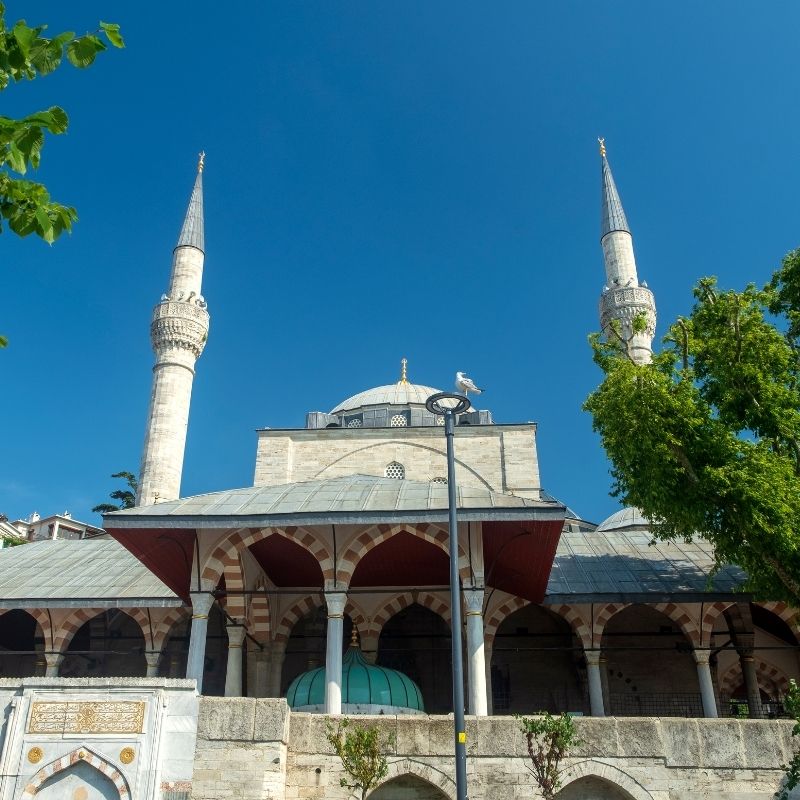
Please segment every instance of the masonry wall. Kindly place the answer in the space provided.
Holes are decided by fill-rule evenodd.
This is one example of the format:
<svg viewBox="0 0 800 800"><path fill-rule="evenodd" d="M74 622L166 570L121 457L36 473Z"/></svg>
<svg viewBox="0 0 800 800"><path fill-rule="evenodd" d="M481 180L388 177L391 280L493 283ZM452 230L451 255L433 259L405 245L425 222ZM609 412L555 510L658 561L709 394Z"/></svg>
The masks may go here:
<svg viewBox="0 0 800 800"><path fill-rule="evenodd" d="M444 430L439 427L406 428L282 430L264 430L259 433L254 486L265 486L359 474L383 477L386 466L393 461L402 463L408 480L427 481L447 476ZM459 485L478 486L538 499L540 487L535 437L537 427L532 423L521 425L502 425L461 426L456 429L457 478Z"/></svg>
<svg viewBox="0 0 800 800"><path fill-rule="evenodd" d="M637 800L691 800L716 797L720 800L752 800L772 798L783 774L780 765L790 759L793 747L790 722L746 720L579 718L575 721L582 744L573 750L564 779L564 800L582 800L590 798L633 798ZM350 795L340 787L341 767L325 738L325 716L290 713L283 700L202 698L199 721L192 800L222 800L231 796L247 800L345 800ZM516 800L537 797L527 765L525 741L513 717L490 717L467 720L469 800ZM364 718L380 727L384 736L395 735L387 781L407 774L425 780L431 797L454 797L451 717L395 717L381 716Z"/></svg>

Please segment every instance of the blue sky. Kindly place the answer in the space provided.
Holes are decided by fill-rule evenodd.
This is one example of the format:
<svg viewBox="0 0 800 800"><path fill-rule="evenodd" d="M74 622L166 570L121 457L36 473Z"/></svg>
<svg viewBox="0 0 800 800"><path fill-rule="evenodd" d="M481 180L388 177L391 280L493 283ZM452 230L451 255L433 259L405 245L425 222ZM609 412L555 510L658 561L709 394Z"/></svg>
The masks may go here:
<svg viewBox="0 0 800 800"><path fill-rule="evenodd" d="M799 75L795 53L800 7L795 2L610 3L440 3L340 2L230 3L8 2L7 18L84 31L103 19L120 22L129 47L104 54L88 72L65 67L42 81L10 87L3 95L5 114L23 114L57 102L71 117L70 133L47 142L38 178L81 215L73 234L53 246L0 234L0 329L11 341L0 357L3 457L0 463L0 511L14 517L64 511L97 523L88 510L115 488L110 472L138 469L153 362L148 333L150 311L167 285L171 256L193 181L197 150L207 151L205 293L212 319L209 344L198 365L183 477L183 495L251 484L258 427L300 427L308 410L327 410L356 391L397 380L400 357L407 356L411 381L448 388L459 368L489 387L481 402L500 422L538 421L542 485L589 519L599 520L615 510L606 460L581 403L600 378L585 340L595 328L604 268L598 239L600 171L596 137L603 135L634 238L639 272L656 294L660 332L691 304L691 285L701 275L716 274L726 287L765 281L787 250L800 246Z"/></svg>

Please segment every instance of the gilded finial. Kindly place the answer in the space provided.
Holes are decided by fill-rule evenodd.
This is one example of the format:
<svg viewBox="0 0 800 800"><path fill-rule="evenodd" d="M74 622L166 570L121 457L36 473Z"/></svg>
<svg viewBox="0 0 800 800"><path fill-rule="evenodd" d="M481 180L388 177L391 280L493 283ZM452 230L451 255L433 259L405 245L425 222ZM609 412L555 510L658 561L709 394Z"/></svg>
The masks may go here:
<svg viewBox="0 0 800 800"><path fill-rule="evenodd" d="M401 358L401 374L399 382L401 384L408 384L407 373L407 366L408 362L406 358Z"/></svg>
<svg viewBox="0 0 800 800"><path fill-rule="evenodd" d="M606 156L606 152L605 141L604 137L599 137L598 140L600 153L601 157L605 157Z"/></svg>
<svg viewBox="0 0 800 800"><path fill-rule="evenodd" d="M359 643L358 632L357 628L353 625L351 636L351 640L350 645L353 647L358 647Z"/></svg>
<svg viewBox="0 0 800 800"><path fill-rule="evenodd" d="M204 163L205 155L206 155L204 151L201 151L199 154L198 169L198 173L202 173L204 169Z"/></svg>

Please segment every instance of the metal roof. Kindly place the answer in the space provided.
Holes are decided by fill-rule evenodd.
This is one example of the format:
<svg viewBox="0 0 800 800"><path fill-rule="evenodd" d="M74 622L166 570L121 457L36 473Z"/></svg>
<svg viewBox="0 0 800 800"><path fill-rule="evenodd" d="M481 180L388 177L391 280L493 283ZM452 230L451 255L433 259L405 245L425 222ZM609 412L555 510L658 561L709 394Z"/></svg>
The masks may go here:
<svg viewBox="0 0 800 800"><path fill-rule="evenodd" d="M601 240L609 233L615 231L624 231L630 233L629 227L607 158L603 154L602 159Z"/></svg>
<svg viewBox="0 0 800 800"><path fill-rule="evenodd" d="M187 246L192 246L204 252L205 248L204 239L204 223L203 190L202 171L198 171L189 203L186 216L182 227L176 247Z"/></svg>
<svg viewBox="0 0 800 800"><path fill-rule="evenodd" d="M0 550L0 608L63 606L125 607L142 605L155 606L181 606L183 602L132 554L110 537L103 536L95 539L73 540L42 540Z"/></svg>
<svg viewBox="0 0 800 800"><path fill-rule="evenodd" d="M429 397L442 391L431 387L401 381L397 383L372 388L354 395L337 405L330 413L334 414L374 405L407 405L412 404L423 405Z"/></svg>
<svg viewBox="0 0 800 800"><path fill-rule="evenodd" d="M352 475L276 486L259 486L202 495L123 510L104 515L106 529L169 527L217 528L256 525L314 524L383 522L398 523L417 521L447 521L448 487L444 484L360 475ZM457 498L460 519L464 521L498 520L563 519L564 506L557 502L543 502L493 491L487 488L459 486Z"/></svg>
<svg viewBox="0 0 800 800"><path fill-rule="evenodd" d="M639 509L635 507L624 507L608 517L597 528L598 531L608 531L626 528L642 528L649 529L650 522L643 515Z"/></svg>
<svg viewBox="0 0 800 800"><path fill-rule="evenodd" d="M735 566L726 566L709 581L714 565L713 549L708 542L700 538L687 542L653 542L652 535L645 531L571 531L562 533L548 584L545 602L567 601L578 602L596 599L629 601L644 600L655 603L659 597L674 598L679 594L690 600L692 595L730 594L736 591L746 578L744 571Z"/></svg>

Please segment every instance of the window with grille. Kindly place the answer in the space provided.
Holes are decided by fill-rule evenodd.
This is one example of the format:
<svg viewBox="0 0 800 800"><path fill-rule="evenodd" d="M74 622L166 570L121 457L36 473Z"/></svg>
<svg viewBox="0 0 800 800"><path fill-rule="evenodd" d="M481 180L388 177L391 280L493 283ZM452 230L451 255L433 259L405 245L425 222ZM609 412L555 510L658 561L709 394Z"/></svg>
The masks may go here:
<svg viewBox="0 0 800 800"><path fill-rule="evenodd" d="M408 422L406 416L402 414L396 414L391 417L390 422L390 427L408 427Z"/></svg>
<svg viewBox="0 0 800 800"><path fill-rule="evenodd" d="M436 477L432 478L431 482L437 484L447 484L449 480L445 477L443 477L439 476L441 477Z"/></svg>
<svg viewBox="0 0 800 800"><path fill-rule="evenodd" d="M358 428L362 427L362 419L355 418L350 420L347 424L347 428Z"/></svg>
<svg viewBox="0 0 800 800"><path fill-rule="evenodd" d="M405 478L405 469L403 465L397 462L392 462L385 468L385 477L395 479L401 480Z"/></svg>

